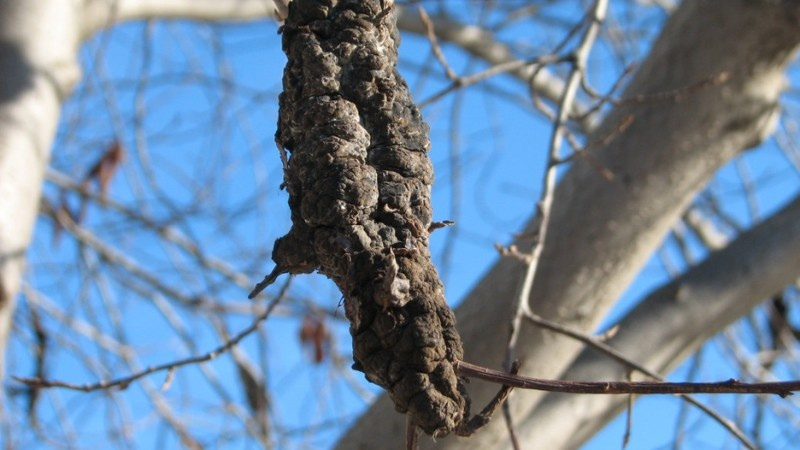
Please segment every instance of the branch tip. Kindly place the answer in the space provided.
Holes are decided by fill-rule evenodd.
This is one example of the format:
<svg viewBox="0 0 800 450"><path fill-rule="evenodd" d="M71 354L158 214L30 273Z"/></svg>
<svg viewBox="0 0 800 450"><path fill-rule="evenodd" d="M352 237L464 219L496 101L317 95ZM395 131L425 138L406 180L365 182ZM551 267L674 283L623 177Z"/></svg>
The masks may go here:
<svg viewBox="0 0 800 450"><path fill-rule="evenodd" d="M260 282L256 284L252 291L248 295L248 299L253 299L261 292L269 286L285 271L282 267L278 265Z"/></svg>

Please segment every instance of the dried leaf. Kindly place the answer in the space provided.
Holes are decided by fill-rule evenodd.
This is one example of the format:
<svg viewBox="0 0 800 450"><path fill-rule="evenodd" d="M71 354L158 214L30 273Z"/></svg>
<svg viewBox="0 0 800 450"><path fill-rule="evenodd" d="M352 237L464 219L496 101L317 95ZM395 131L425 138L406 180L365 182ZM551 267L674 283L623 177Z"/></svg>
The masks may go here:
<svg viewBox="0 0 800 450"><path fill-rule="evenodd" d="M317 364L322 363L329 352L330 346L330 334L326 326L322 320L315 316L310 314L305 316L300 331L300 338L301 342L305 347L310 348L313 357L313 361Z"/></svg>
<svg viewBox="0 0 800 450"><path fill-rule="evenodd" d="M84 184L94 180L98 182L98 190L101 196L105 198L110 181L124 158L124 150L118 141L114 141L106 150L100 158L92 167L84 178Z"/></svg>

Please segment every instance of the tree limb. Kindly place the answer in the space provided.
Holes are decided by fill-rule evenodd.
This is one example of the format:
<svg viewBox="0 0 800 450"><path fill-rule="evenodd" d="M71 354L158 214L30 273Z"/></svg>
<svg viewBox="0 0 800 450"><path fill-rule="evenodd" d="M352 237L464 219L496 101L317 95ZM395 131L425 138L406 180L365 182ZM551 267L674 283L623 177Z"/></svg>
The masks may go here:
<svg viewBox="0 0 800 450"><path fill-rule="evenodd" d="M119 23L136 20L159 19L182 19L202 21L213 21L254 20L274 17L276 8L272 0L85 0L83 5L82 26L82 39L87 39L95 33L100 30Z"/></svg>
<svg viewBox="0 0 800 450"><path fill-rule="evenodd" d="M605 343L624 355L657 372L667 373L700 347L706 340L749 311L775 292L794 281L800 273L800 196L762 223L745 232L723 249L713 254L678 278L654 290L613 327L620 330ZM623 398L573 397L549 394L542 403L528 418L522 432L527 437L536 435L536 442L548 448L577 448L625 407ZM563 379L580 380L621 379L628 369L587 348L563 375Z"/></svg>
<svg viewBox="0 0 800 450"><path fill-rule="evenodd" d="M565 83L562 79L543 69L537 64L533 64L517 57L507 45L497 41L492 33L476 25L467 25L446 17L435 16L431 18L435 24L434 32L440 40L452 43L471 55L484 61L492 67L508 67L507 72L525 84L529 83L533 74L537 71L537 75L533 82L533 89L538 95L555 103L562 97L565 87ZM413 8L398 8L399 12L397 21L398 29L423 36L427 36L427 28ZM594 126L592 122L594 115L580 119L578 125L585 132L591 131ZM576 103L570 114L576 116L582 116L589 108Z"/></svg>
<svg viewBox="0 0 800 450"><path fill-rule="evenodd" d="M650 102L631 102L616 106L589 139L590 143L610 133L624 117L633 116L633 123L606 146L592 151L594 158L614 173L614 181L608 181L588 161L576 160L557 188L549 237L546 243L531 298L531 309L544 318L583 330L593 330L631 281L694 196L723 164L743 150L759 143L771 129L786 67L800 41L796 16L787 15L784 7L767 1L687 0L675 11L625 91L623 98L674 91L728 71L732 75L725 83L705 87L687 98ZM512 299L522 272L519 262L505 258L494 266L457 310L460 331L465 343L465 359L486 367L500 367L504 335L511 312ZM580 351L579 343L529 326L523 329L518 357L525 362L528 376L556 379ZM369 443L369 436L402 436L382 399L339 441L340 448L356 448ZM501 424L493 423L468 441L440 440L435 444L443 448L495 448L506 444L508 434ZM525 426L541 395L519 391L511 401L512 410ZM491 397L492 388L481 383L470 383L470 395L477 404ZM515 243L524 252L531 246L524 238Z"/></svg>

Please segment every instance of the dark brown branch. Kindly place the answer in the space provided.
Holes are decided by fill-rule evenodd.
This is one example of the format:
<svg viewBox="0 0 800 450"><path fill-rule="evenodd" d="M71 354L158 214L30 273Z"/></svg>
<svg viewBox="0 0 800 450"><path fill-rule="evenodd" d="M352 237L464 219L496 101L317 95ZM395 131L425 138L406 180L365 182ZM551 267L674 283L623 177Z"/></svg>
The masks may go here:
<svg viewBox="0 0 800 450"><path fill-rule="evenodd" d="M603 342L608 336L595 337L545 319L528 311L525 319L534 324L558 333L568 336L581 342L593 349L613 359L631 371L637 371L655 380L664 381L658 373L652 371L628 358L617 350ZM702 411L728 431L742 443L746 448L751 449L757 448L737 425L709 407L690 395L680 394L679 397ZM606 333L613 335L616 329L615 328Z"/></svg>
<svg viewBox="0 0 800 450"><path fill-rule="evenodd" d="M475 365L458 360L455 365L459 375L471 378L476 378L516 388L529 389L542 391L578 394L633 394L638 395L673 394L776 394L783 398L792 395L794 391L800 391L800 381L747 383L732 379L726 381L706 383L676 382L662 382L586 381L546 380L515 375Z"/></svg>
<svg viewBox="0 0 800 450"><path fill-rule="evenodd" d="M456 432L459 436L470 436L488 424L494 414L500 407L504 405L513 388L511 385L504 385L491 401L484 407L482 411L474 416L460 427ZM517 375L520 365L518 361L514 361L508 375Z"/></svg>
<svg viewBox="0 0 800 450"><path fill-rule="evenodd" d="M320 0L294 0L289 5L289 12L282 30L284 50L287 56L276 141L288 156L284 162L284 184L289 194L292 223L290 232L276 241L273 253L276 271L295 274L317 271L333 280L341 291L353 341L353 368L363 372L368 380L387 389L398 411L410 415L419 428L436 437L460 429L469 418L469 399L461 379L456 376L452 363L464 355L453 317L444 297L444 290L430 258L428 243L432 215L430 194L433 172L429 156L428 128L396 67L399 36L391 13L393 1L343 0L334 4ZM263 283L272 282L272 274Z"/></svg>
<svg viewBox="0 0 800 450"><path fill-rule="evenodd" d="M248 295L248 299L253 299L261 292L273 283L284 271L280 266L276 266L262 281L256 284L256 285Z"/></svg>

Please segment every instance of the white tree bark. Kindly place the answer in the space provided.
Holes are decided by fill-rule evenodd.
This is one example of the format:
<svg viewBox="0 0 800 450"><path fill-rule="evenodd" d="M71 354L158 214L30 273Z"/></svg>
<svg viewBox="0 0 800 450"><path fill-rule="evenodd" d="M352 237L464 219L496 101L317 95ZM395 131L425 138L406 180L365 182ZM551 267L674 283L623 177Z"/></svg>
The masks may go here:
<svg viewBox="0 0 800 450"><path fill-rule="evenodd" d="M0 1L0 124L0 225L0 349L5 349L15 299L23 270L25 253L30 240L39 202L44 171L49 159L51 146L58 120L62 100L69 94L78 78L78 68L75 57L78 46L78 11L75 2L62 0L20 1ZM3 375L3 352L0 350L0 380Z"/></svg>
<svg viewBox="0 0 800 450"><path fill-rule="evenodd" d="M550 229L530 301L532 310L544 317L588 332L596 327L661 241L666 231L720 166L745 149L757 144L771 129L787 65L799 43L797 2L733 0L687 0L675 11L622 97L649 96L646 100L627 102L613 110L588 141L592 142L607 136L628 116L634 117L633 125L593 156L616 175L614 181L606 181L591 164L578 159L557 188ZM501 367L508 327L522 266L517 262L503 259L485 276L457 311L467 361L497 368ZM581 347L570 339L526 325L516 354L523 362L523 373L542 378L558 378L577 355ZM339 443L340 448L370 448L378 435L381 442L403 442L403 421L383 398L360 419ZM487 429L468 439L447 438L436 442L440 448L499 448L509 444L503 420L494 420ZM536 408L543 395L532 392L516 392L510 405L519 431L533 426ZM474 381L469 388L475 407L482 407L497 387ZM725 73L729 78L725 83L714 85L706 82ZM779 283L764 290L778 291L784 286ZM673 365L685 354L673 355ZM517 243L523 249L530 245L525 242ZM673 91L681 95L658 95ZM680 328L669 331L680 335Z"/></svg>
<svg viewBox="0 0 800 450"><path fill-rule="evenodd" d="M276 8L273 0L84 0L83 29L83 36L88 37L100 30L114 24L132 20L159 19L184 19L202 21L241 20L250 20L273 17Z"/></svg>
<svg viewBox="0 0 800 450"><path fill-rule="evenodd" d="M202 20L241 20L268 17L273 13L273 2L260 0L160 0L0 0L0 123L0 380L4 375L4 352L27 249L38 210L44 171L48 163L63 100L69 96L80 77L76 58L79 45L99 29L121 21L145 18L184 18Z"/></svg>

